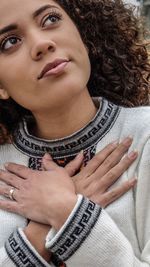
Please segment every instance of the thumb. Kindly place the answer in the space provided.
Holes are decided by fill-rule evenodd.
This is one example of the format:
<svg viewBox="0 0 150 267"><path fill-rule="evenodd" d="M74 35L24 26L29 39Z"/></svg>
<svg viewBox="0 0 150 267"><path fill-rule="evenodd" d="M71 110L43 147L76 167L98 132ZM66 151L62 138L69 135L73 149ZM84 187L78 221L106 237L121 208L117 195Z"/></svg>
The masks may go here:
<svg viewBox="0 0 150 267"><path fill-rule="evenodd" d="M48 171L56 169L58 167L59 167L53 160L50 154L48 153L47 153L43 156L42 161L42 166L43 170Z"/></svg>
<svg viewBox="0 0 150 267"><path fill-rule="evenodd" d="M75 174L79 169L81 166L83 162L84 157L83 152L82 150L76 157L65 166L65 170L66 170L69 176L71 176L75 175Z"/></svg>

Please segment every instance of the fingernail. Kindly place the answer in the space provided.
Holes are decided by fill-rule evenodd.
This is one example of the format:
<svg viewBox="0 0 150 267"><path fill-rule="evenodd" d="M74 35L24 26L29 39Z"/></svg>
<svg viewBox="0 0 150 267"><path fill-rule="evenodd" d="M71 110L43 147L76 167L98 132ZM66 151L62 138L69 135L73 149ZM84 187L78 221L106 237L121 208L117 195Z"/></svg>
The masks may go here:
<svg viewBox="0 0 150 267"><path fill-rule="evenodd" d="M134 139L130 136L129 136L123 140L123 144L126 145L131 145L131 144L133 140Z"/></svg>
<svg viewBox="0 0 150 267"><path fill-rule="evenodd" d="M138 153L135 149L134 151L133 151L128 154L128 158L133 159L135 159L137 157Z"/></svg>

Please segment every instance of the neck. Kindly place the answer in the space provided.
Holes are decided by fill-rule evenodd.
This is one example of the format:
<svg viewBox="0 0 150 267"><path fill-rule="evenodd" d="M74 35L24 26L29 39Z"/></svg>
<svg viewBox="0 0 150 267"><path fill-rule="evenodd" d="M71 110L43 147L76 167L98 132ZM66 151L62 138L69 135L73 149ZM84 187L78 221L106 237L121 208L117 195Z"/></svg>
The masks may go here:
<svg viewBox="0 0 150 267"><path fill-rule="evenodd" d="M97 109L94 104L87 90L86 90L79 96L75 97L71 100L67 101L68 102L63 105L59 106L59 108L52 110L52 109L48 111L44 112L44 114L34 114L36 121L36 125L34 133L37 136L44 139L56 139L65 137L70 135L74 133L82 128L92 120L92 119L95 115L97 111Z"/></svg>

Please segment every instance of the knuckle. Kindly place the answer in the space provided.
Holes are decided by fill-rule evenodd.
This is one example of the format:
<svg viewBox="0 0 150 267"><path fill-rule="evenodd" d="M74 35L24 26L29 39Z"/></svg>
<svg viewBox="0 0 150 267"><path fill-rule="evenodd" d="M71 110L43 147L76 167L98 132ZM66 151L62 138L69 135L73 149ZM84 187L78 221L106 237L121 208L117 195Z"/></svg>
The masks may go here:
<svg viewBox="0 0 150 267"><path fill-rule="evenodd" d="M25 181L23 185L22 186L22 192L27 191L28 193L31 188L32 187L28 181Z"/></svg>
<svg viewBox="0 0 150 267"><path fill-rule="evenodd" d="M10 183L14 183L15 181L14 176L12 175L9 176L9 181Z"/></svg>
<svg viewBox="0 0 150 267"><path fill-rule="evenodd" d="M131 162L130 162L125 159L124 159L122 160L121 160L115 168L115 170L118 174L120 176L128 169L131 164Z"/></svg>
<svg viewBox="0 0 150 267"><path fill-rule="evenodd" d="M120 152L123 152L124 153L128 150L129 146L128 144L122 143L120 145Z"/></svg>
<svg viewBox="0 0 150 267"><path fill-rule="evenodd" d="M114 167L116 172L120 175L124 172L127 168L128 167L126 163L122 160L122 161L119 162L117 166Z"/></svg>
<svg viewBox="0 0 150 267"><path fill-rule="evenodd" d="M25 167L21 165L17 166L16 167L16 171L19 172L25 170Z"/></svg>
<svg viewBox="0 0 150 267"><path fill-rule="evenodd" d="M108 187L108 182L106 177L104 177L98 180L98 185L100 189L101 187L102 191L103 189Z"/></svg>
<svg viewBox="0 0 150 267"><path fill-rule="evenodd" d="M101 196L98 202L100 203L98 204L102 206L101 207L105 208L107 206L108 202L107 196Z"/></svg>
<svg viewBox="0 0 150 267"><path fill-rule="evenodd" d="M114 152L117 148L118 147L117 143L115 144L116 143L111 143L107 145L105 149L108 153L110 152L111 154L113 150Z"/></svg>
<svg viewBox="0 0 150 267"><path fill-rule="evenodd" d="M107 181L111 182L109 181L114 180L114 178L118 178L117 172L113 169L111 170L106 174L105 179L106 183Z"/></svg>
<svg viewBox="0 0 150 267"><path fill-rule="evenodd" d="M113 200L117 198L117 194L118 195L116 190L114 189L110 191L110 197L109 195L110 199L112 199Z"/></svg>
<svg viewBox="0 0 150 267"><path fill-rule="evenodd" d="M124 144L121 143L116 150L116 154L119 158L120 156L120 160L123 156L123 154L124 156L127 151L129 147ZM115 153L115 152L114 151L114 153Z"/></svg>
<svg viewBox="0 0 150 267"><path fill-rule="evenodd" d="M101 163L102 157L100 155L96 155L92 160L91 162L94 168L95 167L96 167L100 165Z"/></svg>
<svg viewBox="0 0 150 267"><path fill-rule="evenodd" d="M108 157L104 162L105 166L108 167L112 167L112 163L113 165L111 157Z"/></svg>
<svg viewBox="0 0 150 267"><path fill-rule="evenodd" d="M1 171L0 174L0 178L5 180L6 179L7 179L10 174L8 176L8 172L4 171Z"/></svg>
<svg viewBox="0 0 150 267"><path fill-rule="evenodd" d="M12 205L11 201L8 201L6 205L6 210L11 212L12 211L12 207L11 203Z"/></svg>

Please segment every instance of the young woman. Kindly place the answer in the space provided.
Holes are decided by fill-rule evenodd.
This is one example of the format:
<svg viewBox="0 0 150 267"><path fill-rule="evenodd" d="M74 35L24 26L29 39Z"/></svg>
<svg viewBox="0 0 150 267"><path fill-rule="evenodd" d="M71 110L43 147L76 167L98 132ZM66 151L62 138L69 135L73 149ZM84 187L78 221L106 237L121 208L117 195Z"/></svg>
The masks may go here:
<svg viewBox="0 0 150 267"><path fill-rule="evenodd" d="M1 0L0 15L0 96L1 113L0 118L2 124L1 133L4 144L0 149L1 156L0 187L1 198L0 205L1 234L0 266L6 267L21 266L56 266L64 262L71 267L92 267L96 266L105 267L150 267L150 234L149 230L150 214L149 184L150 139L150 107L127 108L122 106L148 105L148 92L149 70L148 57L145 46L140 43L137 22L132 13L120 0L113 1L101 0L82 1L74 0L59 1L47 0ZM137 176L138 181L136 189L128 192L118 199L116 198L135 184L135 180L129 182L130 178ZM78 173L78 169L82 162L85 166L88 160L92 160ZM129 147L128 155L119 161ZM124 182L123 190L118 186ZM51 160L49 153L56 162ZM66 168L59 167L57 163ZM127 168L134 161L131 167Z"/></svg>

